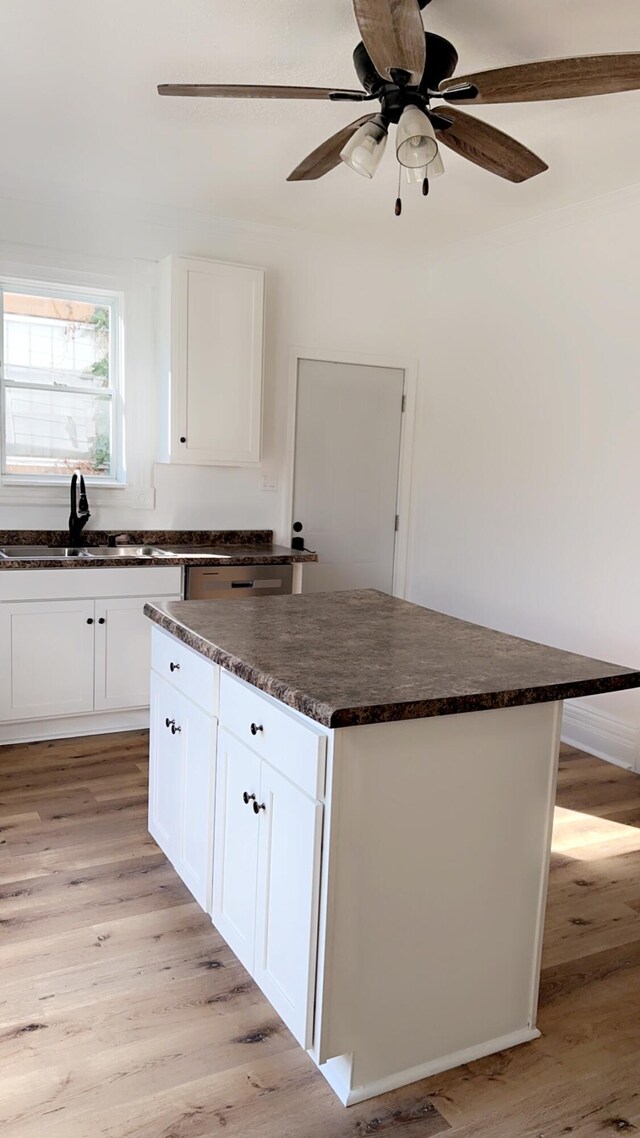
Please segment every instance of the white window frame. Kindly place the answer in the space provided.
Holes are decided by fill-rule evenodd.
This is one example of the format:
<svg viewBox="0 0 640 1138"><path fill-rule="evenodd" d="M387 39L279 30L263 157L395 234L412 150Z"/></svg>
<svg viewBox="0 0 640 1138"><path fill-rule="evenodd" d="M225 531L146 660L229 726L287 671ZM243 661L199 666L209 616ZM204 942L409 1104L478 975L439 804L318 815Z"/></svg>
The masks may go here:
<svg viewBox="0 0 640 1138"><path fill-rule="evenodd" d="M109 306L111 314L110 325L110 352L109 356L112 415L112 472L110 477L85 476L87 486L103 489L123 489L127 484L124 441L125 430L124 417L124 340L123 323L124 297L121 292L66 284L20 279L2 275L0 279L0 486L8 491L12 487L44 487L67 486L70 476L66 474L18 474L5 472L5 415L6 391L16 387L5 379L4 360L4 313L3 296L4 292L28 296L32 295ZM39 385L30 385L37 389Z"/></svg>

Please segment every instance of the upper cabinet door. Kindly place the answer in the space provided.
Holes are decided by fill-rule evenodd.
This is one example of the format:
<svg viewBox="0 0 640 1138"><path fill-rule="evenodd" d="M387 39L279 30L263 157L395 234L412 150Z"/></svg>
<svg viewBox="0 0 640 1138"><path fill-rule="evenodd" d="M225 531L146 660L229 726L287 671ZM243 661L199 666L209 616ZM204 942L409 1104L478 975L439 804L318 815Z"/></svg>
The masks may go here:
<svg viewBox="0 0 640 1138"><path fill-rule="evenodd" d="M264 317L264 270L194 258L173 257L162 263L160 340L165 388L163 415L163 456L168 462L201 465L252 465L260 462L262 405Z"/></svg>

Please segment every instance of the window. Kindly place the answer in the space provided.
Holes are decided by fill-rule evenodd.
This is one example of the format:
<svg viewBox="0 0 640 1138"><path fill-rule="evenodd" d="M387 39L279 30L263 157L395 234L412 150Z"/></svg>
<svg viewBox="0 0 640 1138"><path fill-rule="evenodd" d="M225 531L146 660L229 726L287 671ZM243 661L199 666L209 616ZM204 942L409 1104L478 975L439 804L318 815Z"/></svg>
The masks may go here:
<svg viewBox="0 0 640 1138"><path fill-rule="evenodd" d="M15 282L0 283L0 375L1 471L4 481L65 482L76 468L98 484L123 482L121 405L120 308L119 295L45 286L24 286Z"/></svg>

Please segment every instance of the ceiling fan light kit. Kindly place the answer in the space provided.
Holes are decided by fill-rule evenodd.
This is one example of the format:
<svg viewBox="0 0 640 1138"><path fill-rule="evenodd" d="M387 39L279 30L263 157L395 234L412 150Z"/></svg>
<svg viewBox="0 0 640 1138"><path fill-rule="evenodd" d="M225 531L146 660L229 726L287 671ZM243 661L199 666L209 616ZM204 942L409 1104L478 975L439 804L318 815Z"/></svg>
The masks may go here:
<svg viewBox="0 0 640 1138"><path fill-rule="evenodd" d="M388 136L388 130L382 115L376 115L357 129L340 152L340 160L356 172L367 178L371 179L376 171L384 153Z"/></svg>
<svg viewBox="0 0 640 1138"><path fill-rule="evenodd" d="M431 179L445 172L438 145L443 145L487 171L515 183L526 181L547 170L547 163L504 132L460 110L456 104L512 103L592 96L640 89L640 53L633 52L526 63L453 78L458 61L457 49L443 37L424 30L421 13L430 0L352 0L354 13L362 39L353 52L353 61L362 89L202 84L162 84L157 90L163 95L227 98L323 99L335 102L380 102L380 112L361 116L320 145L293 170L287 181L318 180L342 162L361 175L371 179L382 160L390 125L397 125L396 157L409 182L421 182L425 196ZM445 99L445 104L432 108L432 98ZM396 214L401 213L401 204L396 200Z"/></svg>
<svg viewBox="0 0 640 1138"><path fill-rule="evenodd" d="M435 131L429 117L415 105L408 105L403 111L398 124L396 134L396 156L400 164L406 168L417 169L428 167L438 154L438 149Z"/></svg>

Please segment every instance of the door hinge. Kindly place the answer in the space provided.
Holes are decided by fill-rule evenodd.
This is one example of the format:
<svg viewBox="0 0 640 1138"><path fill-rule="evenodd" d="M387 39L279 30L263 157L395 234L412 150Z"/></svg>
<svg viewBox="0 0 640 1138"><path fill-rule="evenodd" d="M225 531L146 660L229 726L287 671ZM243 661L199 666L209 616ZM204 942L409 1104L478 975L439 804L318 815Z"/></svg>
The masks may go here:
<svg viewBox="0 0 640 1138"><path fill-rule="evenodd" d="M401 413L404 413L406 410L406 404L407 398L405 394L403 394L402 397L401 409Z"/></svg>
<svg viewBox="0 0 640 1138"><path fill-rule="evenodd" d="M394 531L397 532L399 531L400 517L401 516L397 514L395 517Z"/></svg>

